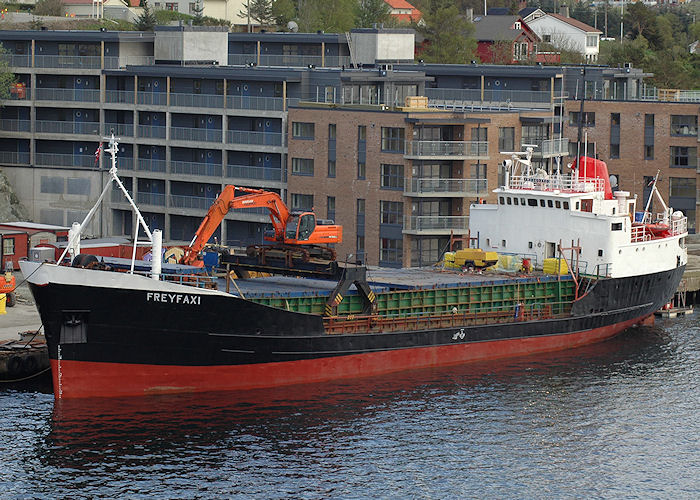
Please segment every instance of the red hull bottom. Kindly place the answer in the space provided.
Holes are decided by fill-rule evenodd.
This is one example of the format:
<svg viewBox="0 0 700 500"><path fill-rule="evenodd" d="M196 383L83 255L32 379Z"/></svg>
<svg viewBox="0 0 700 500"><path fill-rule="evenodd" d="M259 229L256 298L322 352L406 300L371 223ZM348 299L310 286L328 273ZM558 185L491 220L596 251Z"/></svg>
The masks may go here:
<svg viewBox="0 0 700 500"><path fill-rule="evenodd" d="M608 339L635 324L648 324L653 321L653 315L604 327L576 333L431 347L420 347L296 361L227 366L192 366L148 365L51 360L55 398L66 398L132 396L149 394L245 390L377 375L410 369L452 365L468 362L490 360L568 349Z"/></svg>

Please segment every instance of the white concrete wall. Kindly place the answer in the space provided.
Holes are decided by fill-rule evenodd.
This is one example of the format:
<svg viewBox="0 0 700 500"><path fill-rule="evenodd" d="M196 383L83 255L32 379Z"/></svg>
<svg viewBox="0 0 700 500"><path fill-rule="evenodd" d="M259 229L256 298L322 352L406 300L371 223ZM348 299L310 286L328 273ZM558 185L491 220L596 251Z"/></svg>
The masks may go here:
<svg viewBox="0 0 700 500"><path fill-rule="evenodd" d="M228 61L228 31L206 31L186 26L182 30L172 31L165 30L161 31L156 30L154 54L156 60L180 61L215 61L220 65L226 65Z"/></svg>
<svg viewBox="0 0 700 500"><path fill-rule="evenodd" d="M402 33L384 32L372 31L374 32L351 32L351 38L356 62L359 64L374 64L376 60L401 61L412 61L414 58L415 36L413 32Z"/></svg>

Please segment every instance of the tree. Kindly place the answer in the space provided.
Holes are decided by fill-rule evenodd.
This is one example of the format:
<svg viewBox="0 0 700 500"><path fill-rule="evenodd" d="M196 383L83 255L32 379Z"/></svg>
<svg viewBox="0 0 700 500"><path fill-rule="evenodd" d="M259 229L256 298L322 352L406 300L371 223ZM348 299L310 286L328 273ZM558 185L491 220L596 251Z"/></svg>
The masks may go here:
<svg viewBox="0 0 700 500"><path fill-rule="evenodd" d="M307 32L326 31L324 32L340 33L347 32L355 26L356 0L299 0L298 7L299 18L298 22L300 31Z"/></svg>
<svg viewBox="0 0 700 500"><path fill-rule="evenodd" d="M288 23L296 17L296 10L294 2L291 0L274 0L272 4L272 16L277 26L282 27L286 27Z"/></svg>
<svg viewBox="0 0 700 500"><path fill-rule="evenodd" d="M135 27L137 31L153 31L156 25L156 17L152 10L151 10L147 0L141 0L142 11L135 23Z"/></svg>
<svg viewBox="0 0 700 500"><path fill-rule="evenodd" d="M192 13L194 17L193 24L200 26L204 24L204 17L203 13L204 9L203 5L202 0L196 0L192 8Z"/></svg>
<svg viewBox="0 0 700 500"><path fill-rule="evenodd" d="M272 0L247 0L239 14L241 17L249 19L253 23L262 26L269 26L273 24L274 18L272 12Z"/></svg>
<svg viewBox="0 0 700 500"><path fill-rule="evenodd" d="M7 54L7 50L0 44L0 99L8 99L10 96L10 88L17 80L15 75L10 71L8 61L5 56Z"/></svg>
<svg viewBox="0 0 700 500"><path fill-rule="evenodd" d="M356 27L363 28L369 28L376 24L382 24L388 22L390 18L390 9L387 3L383 0L359 0L358 3L356 19Z"/></svg>
<svg viewBox="0 0 700 500"><path fill-rule="evenodd" d="M455 5L438 6L432 11L423 12L426 25L417 29L426 37L426 46L420 56L427 62L464 64L473 59L476 47L476 41L472 36L474 29L473 24L465 19Z"/></svg>
<svg viewBox="0 0 700 500"><path fill-rule="evenodd" d="M33 10L33 14L37 16L51 16L62 17L64 14L64 5L62 0L39 0L36 4Z"/></svg>

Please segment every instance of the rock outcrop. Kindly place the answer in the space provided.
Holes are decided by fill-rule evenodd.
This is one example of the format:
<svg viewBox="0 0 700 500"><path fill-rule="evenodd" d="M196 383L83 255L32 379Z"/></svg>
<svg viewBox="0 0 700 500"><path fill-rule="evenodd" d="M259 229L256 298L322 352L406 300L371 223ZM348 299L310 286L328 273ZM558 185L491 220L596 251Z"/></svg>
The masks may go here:
<svg viewBox="0 0 700 500"><path fill-rule="evenodd" d="M24 221L28 221L28 211L20 202L4 172L0 168L0 222Z"/></svg>

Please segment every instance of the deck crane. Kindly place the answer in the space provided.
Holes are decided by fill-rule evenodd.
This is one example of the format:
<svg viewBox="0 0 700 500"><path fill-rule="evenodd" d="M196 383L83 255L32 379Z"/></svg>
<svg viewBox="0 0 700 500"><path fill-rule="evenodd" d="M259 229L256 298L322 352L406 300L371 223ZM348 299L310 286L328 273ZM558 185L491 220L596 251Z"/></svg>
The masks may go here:
<svg viewBox="0 0 700 500"><path fill-rule="evenodd" d="M214 202L196 232L189 246L186 248L181 263L202 266L199 254L229 211L233 209L256 208L264 208L268 209L271 222L274 229L274 237L265 236L265 240L274 243L270 245L256 245L247 248L248 255L263 254L271 250L284 254L286 259L291 262L292 258L300 258L305 261L312 257L317 257L329 260L335 260L335 251L326 245L342 242L342 226L336 225L331 221L318 219L312 211L291 212L277 193L263 190L228 185ZM239 196L235 196L237 191L247 193Z"/></svg>

